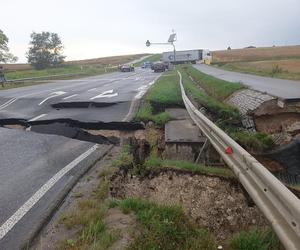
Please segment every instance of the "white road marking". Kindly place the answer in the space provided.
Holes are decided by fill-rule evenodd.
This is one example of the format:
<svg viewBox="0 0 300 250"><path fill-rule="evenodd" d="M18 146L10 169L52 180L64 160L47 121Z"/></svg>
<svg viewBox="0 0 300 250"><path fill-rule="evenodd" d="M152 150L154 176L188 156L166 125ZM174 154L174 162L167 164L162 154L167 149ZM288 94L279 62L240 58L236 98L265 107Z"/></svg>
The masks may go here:
<svg viewBox="0 0 300 250"><path fill-rule="evenodd" d="M110 90L104 91L104 92L98 95L91 98L89 99L92 100L99 98L110 98L116 96L118 96L118 93L112 93L115 91L112 89Z"/></svg>
<svg viewBox="0 0 300 250"><path fill-rule="evenodd" d="M30 210L55 184L66 174L71 170L83 160L93 153L98 147L98 145L95 145L92 147L75 159L70 163L58 172L42 186L39 190L20 207L6 222L1 225L0 230L0 240L2 240L6 235Z"/></svg>
<svg viewBox="0 0 300 250"><path fill-rule="evenodd" d="M143 96L147 91L157 80L161 75L160 73L154 80L148 83L148 85L144 85L142 86L137 89L139 92L133 99L130 106L129 110L127 114L123 119L122 121L127 122L129 122L129 119L134 110L135 106L137 102L137 100L141 99Z"/></svg>
<svg viewBox="0 0 300 250"><path fill-rule="evenodd" d="M0 110L1 110L7 107L19 99L15 98L13 98L11 99L0 106Z"/></svg>
<svg viewBox="0 0 300 250"><path fill-rule="evenodd" d="M47 115L48 114L42 114L40 115L39 115L29 120L30 121L35 121Z"/></svg>
<svg viewBox="0 0 300 250"><path fill-rule="evenodd" d="M89 89L88 92L96 90L98 88L91 88L93 89Z"/></svg>
<svg viewBox="0 0 300 250"><path fill-rule="evenodd" d="M53 95L50 96L46 98L41 102L37 105L41 105L48 100L55 97L59 97L58 96L66 94L67 93L63 91L59 91L57 92L53 92Z"/></svg>
<svg viewBox="0 0 300 250"><path fill-rule="evenodd" d="M65 97L65 98L62 99L65 100L66 100L76 96L78 96L78 94L73 94L73 95Z"/></svg>

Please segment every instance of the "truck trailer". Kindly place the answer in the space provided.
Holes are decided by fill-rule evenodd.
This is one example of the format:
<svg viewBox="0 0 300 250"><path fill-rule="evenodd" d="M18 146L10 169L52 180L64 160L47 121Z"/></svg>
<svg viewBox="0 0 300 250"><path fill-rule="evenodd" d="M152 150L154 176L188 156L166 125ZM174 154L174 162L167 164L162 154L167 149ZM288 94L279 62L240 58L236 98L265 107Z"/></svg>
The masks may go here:
<svg viewBox="0 0 300 250"><path fill-rule="evenodd" d="M163 52L162 58L163 62L166 62L178 64L190 62L194 64L196 64L197 61L202 61L200 62L208 63L209 62L211 58L211 54L209 50L205 50L199 49L197 50L191 50L179 51L175 51L175 62L174 59L174 51L167 52Z"/></svg>

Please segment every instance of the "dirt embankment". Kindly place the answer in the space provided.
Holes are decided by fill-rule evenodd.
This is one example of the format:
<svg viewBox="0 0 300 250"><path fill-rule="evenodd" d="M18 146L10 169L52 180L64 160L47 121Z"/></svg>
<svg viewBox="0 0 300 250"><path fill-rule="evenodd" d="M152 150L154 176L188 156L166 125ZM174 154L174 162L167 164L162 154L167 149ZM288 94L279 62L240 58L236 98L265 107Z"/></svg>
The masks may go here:
<svg viewBox="0 0 300 250"><path fill-rule="evenodd" d="M236 180L228 179L216 176L203 175L181 170L171 169L166 169L156 170L146 177L140 177L132 176L128 170L124 169L116 173L112 178L111 195L116 198L139 197L158 202L162 204L182 206L185 212L191 220L208 229L216 236L217 240L221 242L229 238L233 233L248 229L252 227L264 227L268 224L265 219L258 209L247 196L241 186Z"/></svg>

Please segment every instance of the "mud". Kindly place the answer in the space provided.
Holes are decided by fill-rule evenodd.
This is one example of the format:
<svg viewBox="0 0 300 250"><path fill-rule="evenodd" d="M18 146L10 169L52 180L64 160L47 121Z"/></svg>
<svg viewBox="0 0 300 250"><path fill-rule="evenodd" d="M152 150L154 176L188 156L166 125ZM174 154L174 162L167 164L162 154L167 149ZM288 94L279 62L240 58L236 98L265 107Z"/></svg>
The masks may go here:
<svg viewBox="0 0 300 250"><path fill-rule="evenodd" d="M209 229L216 236L218 241L222 241L228 238L233 233L248 229L253 226L258 227L265 227L267 223L264 217L245 193L240 184L234 180L207 175L197 174L187 171L171 169L165 169L159 170L142 178L137 177L131 174L129 169L124 168L117 173L111 178L112 184L111 191L111 195L116 198L135 197L140 197L152 200L162 204L182 206L185 212L191 220L204 227Z"/></svg>

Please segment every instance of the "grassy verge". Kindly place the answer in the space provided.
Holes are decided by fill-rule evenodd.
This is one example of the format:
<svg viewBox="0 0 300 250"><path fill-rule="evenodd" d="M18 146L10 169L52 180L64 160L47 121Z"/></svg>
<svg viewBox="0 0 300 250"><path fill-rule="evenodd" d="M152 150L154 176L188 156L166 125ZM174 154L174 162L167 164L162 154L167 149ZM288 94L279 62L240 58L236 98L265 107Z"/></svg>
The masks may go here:
<svg viewBox="0 0 300 250"><path fill-rule="evenodd" d="M104 67L98 67L94 65L84 66L82 68L78 65L62 65L64 66L54 68L50 68L42 70L36 70L32 69L28 70L10 71L6 73L7 80L12 80L24 78L43 77L47 77L53 75L76 74L76 76L62 76L58 79L66 79L82 77L86 76L99 75L106 73ZM5 83L4 85L0 85L0 90L13 88L27 86L44 83L44 81L40 80L35 80L33 81L29 81L13 83ZM113 69L109 69L109 73L115 70Z"/></svg>
<svg viewBox="0 0 300 250"><path fill-rule="evenodd" d="M77 231L76 237L71 239L66 239L60 242L58 249L68 250L75 249L96 249L103 250L107 249L115 243L121 236L121 234L119 230L108 229L104 222L104 218L109 210L109 200L108 202L110 183L109 176L121 166L132 163L132 156L129 152L129 147L124 147L116 159L111 163L113 165L102 168L100 172L98 173L99 183L98 187L94 190L90 198L86 199L82 199L78 202L77 206L61 216L59 220L59 223L64 225L66 229L76 229ZM79 199L81 197L79 193L78 195Z"/></svg>
<svg viewBox="0 0 300 250"><path fill-rule="evenodd" d="M178 67L178 68L182 75L185 89L188 95L201 106L203 106L208 110L216 124L224 130L237 142L249 151L254 152L261 152L269 150L273 148L275 144L273 138L269 135L263 132L253 133L249 133L242 128L241 121L241 116L238 109L224 102L227 97L236 91L244 87L238 83L233 83L218 79L200 72L191 66L187 65ZM193 80L189 77L191 76Z"/></svg>
<svg viewBox="0 0 300 250"><path fill-rule="evenodd" d="M178 77L174 70L170 72L167 72L160 77L150 89L147 93L141 106L136 116L136 121L141 121L145 122L152 121L159 125L165 124L170 118L169 114L164 111L166 107L179 106L183 106L182 101Z"/></svg>
<svg viewBox="0 0 300 250"><path fill-rule="evenodd" d="M214 64L226 70L234 71L244 73L253 74L261 76L271 77L278 78L293 80L300 80L300 59L283 59L279 60L256 61L242 62L237 62L217 63Z"/></svg>
<svg viewBox="0 0 300 250"><path fill-rule="evenodd" d="M155 156L151 156L145 163L146 167L152 168L169 167L174 167L176 168L189 170L200 173L217 175L225 177L235 178L235 176L231 170L230 169L214 167L200 165L198 164L186 161L172 160L163 160L160 158Z"/></svg>
<svg viewBox="0 0 300 250"><path fill-rule="evenodd" d="M229 96L236 91L245 88L242 84L238 83L230 82L205 74L196 69L190 65L181 67L190 76L206 91L208 95L217 100L223 101Z"/></svg>
<svg viewBox="0 0 300 250"><path fill-rule="evenodd" d="M163 249L167 250L184 249L216 249L215 243L213 237L205 230L196 226L196 225L190 222L180 207L174 206L159 205L159 204L136 198L128 198L123 200L117 201L116 200L111 203L112 206L119 206L124 213L134 212L136 215L139 223L139 227L135 235L133 242L129 245L128 249Z"/></svg>
<svg viewBox="0 0 300 250"><path fill-rule="evenodd" d="M136 63L135 66L135 67L139 67L142 66L143 63L147 61L154 62L159 61L161 59L162 55L163 54L156 54L152 55L146 58L140 62Z"/></svg>

